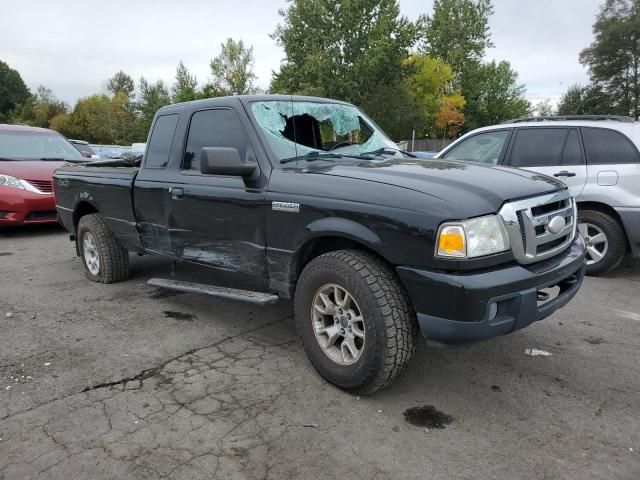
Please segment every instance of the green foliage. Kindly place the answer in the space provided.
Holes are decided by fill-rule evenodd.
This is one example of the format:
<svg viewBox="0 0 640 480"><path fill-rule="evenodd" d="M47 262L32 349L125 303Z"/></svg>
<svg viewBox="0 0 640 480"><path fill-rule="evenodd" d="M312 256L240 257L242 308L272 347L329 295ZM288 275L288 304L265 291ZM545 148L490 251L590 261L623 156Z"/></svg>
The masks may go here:
<svg viewBox="0 0 640 480"><path fill-rule="evenodd" d="M142 76L139 83L139 95L136 104L136 109L139 114L140 124L140 129L146 133L151 125L154 116L158 109L171 103L171 98L168 90L162 81L159 80L153 84L149 84Z"/></svg>
<svg viewBox="0 0 640 480"><path fill-rule="evenodd" d="M571 85L563 95L558 106L558 115L581 115L586 113L584 110L584 88L577 84Z"/></svg>
<svg viewBox="0 0 640 480"><path fill-rule="evenodd" d="M13 111L20 105L26 103L31 95L20 75L17 71L9 67L9 65L0 60L0 123L9 121Z"/></svg>
<svg viewBox="0 0 640 480"><path fill-rule="evenodd" d="M406 80L408 90L419 112L420 120L414 123L419 136L427 135L431 137L447 134L450 129L449 126L460 125L464 122L464 116L461 111L465 104L465 100L459 91L453 91L452 82L453 75L451 66L438 59L425 55L412 54L403 63L409 74Z"/></svg>
<svg viewBox="0 0 640 480"><path fill-rule="evenodd" d="M612 102L610 111L640 118L640 0L607 0L601 9L596 19L593 29L595 38L592 44L580 53L580 62L588 67L593 85L609 96Z"/></svg>
<svg viewBox="0 0 640 480"><path fill-rule="evenodd" d="M465 112L466 118L466 129L473 129L488 125L497 124L509 119L525 116L530 113L530 104L524 97L524 86L518 84L518 75L511 67L508 61L497 62L493 61L485 64L476 64L473 69L468 69L465 75L465 82L462 87L467 103Z"/></svg>
<svg viewBox="0 0 640 480"><path fill-rule="evenodd" d="M17 121L33 126L47 128L50 126L51 119L60 114L67 112L68 106L57 98L51 90L41 85L36 89L36 94L28 98L15 115Z"/></svg>
<svg viewBox="0 0 640 480"><path fill-rule="evenodd" d="M321 96L348 101L365 108L378 123L393 136L411 131L410 112L401 110L412 102L403 86L404 74L401 66L416 38L416 26L400 15L396 0L292 0L287 10L281 10L282 21L272 36L284 50L285 58L278 73L274 73L270 91L276 93L299 94Z"/></svg>
<svg viewBox="0 0 640 480"><path fill-rule="evenodd" d="M194 100L198 98L197 85L197 80L195 76L190 73L188 69L184 65L181 60L176 70L175 82L172 88L172 99L174 103L180 103Z"/></svg>
<svg viewBox="0 0 640 480"><path fill-rule="evenodd" d="M556 109L552 103L551 100L547 98L535 104L532 108L532 113L539 117L545 117L552 116L556 114Z"/></svg>
<svg viewBox="0 0 640 480"><path fill-rule="evenodd" d="M628 113L623 110L608 93L604 92L600 86L596 85L591 85L583 87L577 84L569 87L562 97L558 107L558 115L602 115L606 114L627 115Z"/></svg>
<svg viewBox="0 0 640 480"><path fill-rule="evenodd" d="M113 95L117 95L120 91L127 95L128 98L133 98L134 91L135 87L133 78L124 72L119 70L112 78L107 81L107 90Z"/></svg>
<svg viewBox="0 0 640 480"><path fill-rule="evenodd" d="M229 37L225 43L221 44L221 50L220 54L210 61L210 68L212 77L209 83L207 83L203 89L202 96L206 98L211 97L233 95L241 95L255 93L257 90L254 84L255 79L257 78L253 71L253 47L246 48L242 40L236 41Z"/></svg>
<svg viewBox="0 0 640 480"><path fill-rule="evenodd" d="M492 0L435 0L433 14L422 17L423 33L424 37L421 43L421 51L433 57L439 58L452 67L454 74L454 85L459 89L467 66L479 63L484 57L485 49L493 46L491 42L489 28L489 18L493 12Z"/></svg>
<svg viewBox="0 0 640 480"><path fill-rule="evenodd" d="M68 137L83 139L93 143L126 145L138 140L139 129L136 118L132 116L129 107L130 99L122 90L112 96L104 95L95 95L79 100L71 113L54 117L51 123L51 127Z"/></svg>

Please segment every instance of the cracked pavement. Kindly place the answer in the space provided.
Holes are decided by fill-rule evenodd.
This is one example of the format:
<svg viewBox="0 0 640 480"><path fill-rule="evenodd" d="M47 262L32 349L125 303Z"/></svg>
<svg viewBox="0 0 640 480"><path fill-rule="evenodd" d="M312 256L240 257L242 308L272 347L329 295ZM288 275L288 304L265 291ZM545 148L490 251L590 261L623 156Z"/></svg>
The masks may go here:
<svg viewBox="0 0 640 480"><path fill-rule="evenodd" d="M148 277L169 275L169 264L154 258L132 256L132 279L121 284L99 285L85 280L66 233L56 227L0 230L0 479L169 479L302 478L559 479L637 479L640 472L640 263L631 261L606 278L589 278L575 300L549 319L515 334L464 348L442 349L419 342L418 352L407 372L388 389L370 397L353 397L327 384L312 369L296 339L289 302L263 308L188 294L167 294L144 285ZM426 429L405 422L405 409L429 405L454 419L445 429ZM553 355L543 358L524 355L525 348L543 349Z"/></svg>

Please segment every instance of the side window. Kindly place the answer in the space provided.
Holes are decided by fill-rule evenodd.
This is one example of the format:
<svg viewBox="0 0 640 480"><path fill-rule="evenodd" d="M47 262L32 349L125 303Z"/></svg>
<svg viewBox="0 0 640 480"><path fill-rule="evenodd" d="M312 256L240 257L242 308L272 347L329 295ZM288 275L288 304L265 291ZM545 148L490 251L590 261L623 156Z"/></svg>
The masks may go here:
<svg viewBox="0 0 640 480"><path fill-rule="evenodd" d="M573 129L569 131L562 156L561 165L568 166L583 165L584 163L580 142L577 130Z"/></svg>
<svg viewBox="0 0 640 480"><path fill-rule="evenodd" d="M462 141L443 156L443 159L480 162L494 165L498 163L501 153L509 136L510 130L497 130L474 135Z"/></svg>
<svg viewBox="0 0 640 480"><path fill-rule="evenodd" d="M248 147L248 142L244 131L234 111L226 109L196 111L192 116L185 150L182 163L182 170L200 171L200 156L203 147L231 147L237 149L242 160L246 158Z"/></svg>
<svg viewBox="0 0 640 480"><path fill-rule="evenodd" d="M614 130L599 128L590 128L585 127L581 128L588 164L613 164L640 163L640 155L637 149L626 136L619 132Z"/></svg>
<svg viewBox="0 0 640 480"><path fill-rule="evenodd" d="M168 163L174 136L179 115L178 114L162 115L157 118L150 138L145 161L145 168L165 168Z"/></svg>
<svg viewBox="0 0 640 480"><path fill-rule="evenodd" d="M562 128L523 128L518 129L511 153L509 165L514 167L557 166L561 165L561 160L566 138L569 130Z"/></svg>

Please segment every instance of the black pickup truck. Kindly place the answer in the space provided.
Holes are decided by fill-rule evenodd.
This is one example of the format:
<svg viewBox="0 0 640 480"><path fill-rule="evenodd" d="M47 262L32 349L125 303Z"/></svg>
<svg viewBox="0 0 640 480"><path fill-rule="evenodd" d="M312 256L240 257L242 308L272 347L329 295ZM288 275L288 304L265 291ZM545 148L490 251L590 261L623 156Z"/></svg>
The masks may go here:
<svg viewBox="0 0 640 480"><path fill-rule="evenodd" d="M353 105L320 98L263 95L219 98L166 106L157 112L148 137L147 149L139 166L118 160L64 166L53 174L58 215L74 241L88 279L109 284L129 278L129 252L164 256L187 272L187 278L150 279L151 285L262 304L293 298L298 333L310 360L324 378L350 392L369 393L386 386L406 366L414 351L418 330L426 338L443 344L464 344L512 332L544 318L567 303L578 291L584 276L584 243L576 229L576 204L564 185L553 178L521 170L451 161L418 159L400 151L371 120Z"/></svg>

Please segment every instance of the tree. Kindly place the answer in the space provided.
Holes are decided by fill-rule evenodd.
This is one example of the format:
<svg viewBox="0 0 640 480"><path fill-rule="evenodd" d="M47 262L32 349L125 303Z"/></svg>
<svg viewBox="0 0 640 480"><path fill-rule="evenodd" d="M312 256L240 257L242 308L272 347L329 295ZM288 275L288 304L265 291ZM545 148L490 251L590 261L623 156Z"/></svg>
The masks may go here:
<svg viewBox="0 0 640 480"><path fill-rule="evenodd" d="M640 118L640 0L606 0L599 13L593 26L594 42L580 54L580 62L589 68L590 76L593 84L609 95L613 102L612 109L635 118Z"/></svg>
<svg viewBox="0 0 640 480"><path fill-rule="evenodd" d="M497 62L493 61L488 63L479 65L467 72L466 83L463 89L467 103L467 107L465 111L467 129L473 129L478 127L500 123L506 120L528 115L530 111L530 105L524 96L525 89L523 85L518 84L518 75L511 67L508 61Z"/></svg>
<svg viewBox="0 0 640 480"><path fill-rule="evenodd" d="M253 71L253 47L246 48L242 40L236 41L229 37L226 42L221 45L221 50L220 54L210 61L210 68L212 76L211 81L203 88L203 95L207 97L234 95L241 95L255 93L257 90L254 84L255 79L257 78Z"/></svg>
<svg viewBox="0 0 640 480"><path fill-rule="evenodd" d="M20 75L19 72L9 67L9 65L0 60L0 123L9 121L12 111L16 109L19 105L23 104L28 100L31 95L28 89Z"/></svg>
<svg viewBox="0 0 640 480"><path fill-rule="evenodd" d="M410 72L407 78L407 88L421 115L420 121L415 124L420 135L426 134L433 136L443 133L447 134L452 131L454 124L458 129L464 122L464 114L460 111L464 108L465 100L459 91L453 91L452 84L452 68L441 60L424 55L413 54L402 63Z"/></svg>
<svg viewBox="0 0 640 480"><path fill-rule="evenodd" d="M537 103L533 108L533 111L537 117L546 117L555 115L556 109L552 103L551 99L547 98Z"/></svg>
<svg viewBox="0 0 640 480"><path fill-rule="evenodd" d="M411 112L406 110L412 103L405 86L402 63L416 39L416 26L400 14L396 0L292 0L288 8L279 12L283 20L272 36L283 49L285 56L278 72L274 73L270 90L274 93L317 95L351 102L362 107L394 138L411 133Z"/></svg>
<svg viewBox="0 0 640 480"><path fill-rule="evenodd" d="M139 97L137 103L137 110L140 116L140 127L143 132L148 132L155 114L160 108L171 103L171 98L167 89L161 79L153 84L149 84L142 76L139 83Z"/></svg>
<svg viewBox="0 0 640 480"><path fill-rule="evenodd" d="M125 93L128 97L132 99L135 87L133 78L124 72L119 70L112 78L107 81L107 89L111 94L115 96L119 92Z"/></svg>
<svg viewBox="0 0 640 480"><path fill-rule="evenodd" d="M578 115L585 114L584 107L584 88L577 84L574 84L568 88L561 98L558 108L558 115Z"/></svg>
<svg viewBox="0 0 640 480"><path fill-rule="evenodd" d="M29 125L38 127L49 128L51 119L57 115L68 111L68 106L57 98L51 89L45 87L41 85L37 89L35 95L31 96L24 104L17 113L16 118L20 121Z"/></svg>
<svg viewBox="0 0 640 480"><path fill-rule="evenodd" d="M621 110L621 108L609 94L603 91L601 87L593 84L585 87L576 84L568 88L561 98L558 108L558 115L596 115L613 114L624 115L628 113Z"/></svg>
<svg viewBox="0 0 640 480"><path fill-rule="evenodd" d="M467 67L480 62L484 57L485 49L493 46L490 36L489 27L489 18L493 13L493 8L491 0L435 0L433 14L429 16L422 17L421 22L423 26L423 39L420 50L430 56L441 59L452 67L454 75L454 86L459 89Z"/></svg>
<svg viewBox="0 0 640 480"><path fill-rule="evenodd" d="M197 86L197 80L184 65L181 60L176 70L175 82L172 88L172 99L174 103L186 102L194 100L198 97Z"/></svg>

